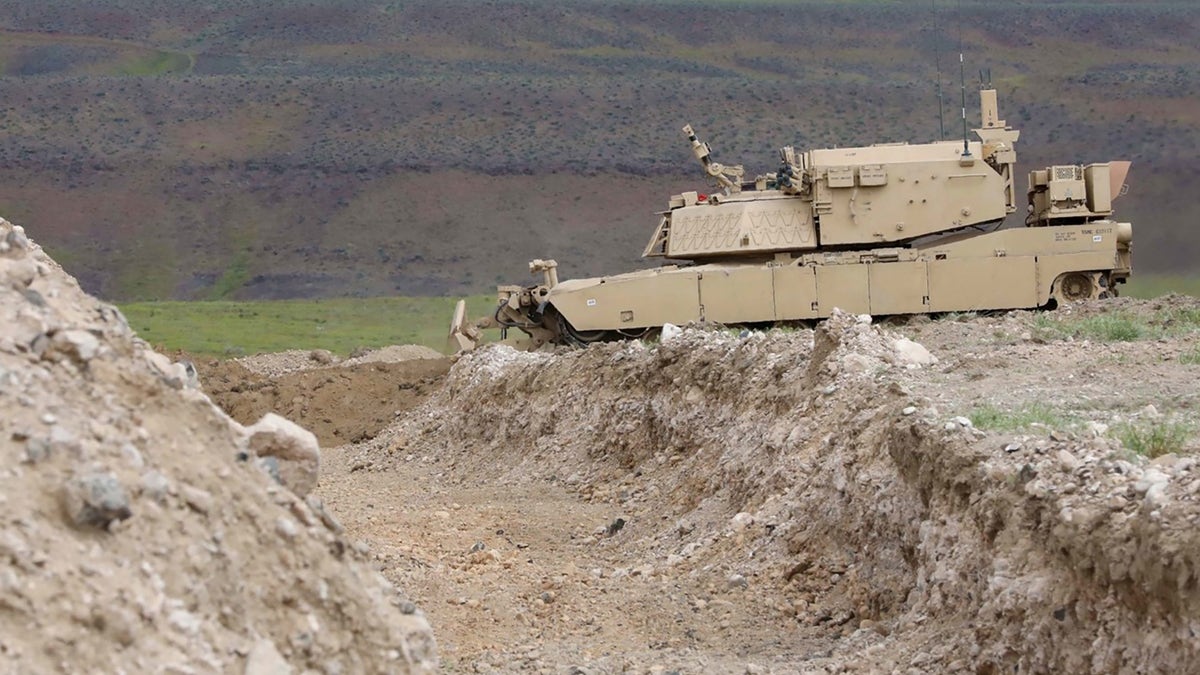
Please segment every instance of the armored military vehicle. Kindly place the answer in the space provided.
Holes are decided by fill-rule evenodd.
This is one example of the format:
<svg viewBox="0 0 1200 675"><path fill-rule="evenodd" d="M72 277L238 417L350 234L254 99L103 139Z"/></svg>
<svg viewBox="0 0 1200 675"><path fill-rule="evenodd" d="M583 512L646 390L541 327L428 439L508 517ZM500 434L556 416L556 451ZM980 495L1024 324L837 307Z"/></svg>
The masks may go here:
<svg viewBox="0 0 1200 675"><path fill-rule="evenodd" d="M667 262L658 268L596 278L559 280L555 261L535 259L528 268L541 282L530 286L500 286L494 315L468 324L463 302L456 309L450 337L457 349L471 349L479 342L481 329L496 328L531 349L547 343L582 345L595 341L640 337L668 323L708 322L739 325L814 320L829 316L835 308L854 313L890 315L1054 307L1059 303L1112 296L1131 273L1132 225L1113 220L1113 200L1122 193L1130 162L1052 166L1029 173L1025 222L1004 228L1006 218L1018 210L1014 173L1018 133L999 118L996 90L988 87L980 91L982 127L974 130L977 139L798 151L784 146L778 170L745 181L743 168L713 162L710 149L687 125L683 130L694 154L716 186L711 193L687 192L672 197L642 256Z"/></svg>

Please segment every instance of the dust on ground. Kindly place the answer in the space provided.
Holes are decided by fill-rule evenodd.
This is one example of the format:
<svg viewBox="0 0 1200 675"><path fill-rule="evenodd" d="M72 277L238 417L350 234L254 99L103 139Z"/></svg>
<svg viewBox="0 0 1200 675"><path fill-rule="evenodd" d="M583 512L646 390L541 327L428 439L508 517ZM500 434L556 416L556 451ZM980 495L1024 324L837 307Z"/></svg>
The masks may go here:
<svg viewBox="0 0 1200 675"><path fill-rule="evenodd" d="M883 326L841 315L819 329L746 334L694 329L661 344L601 344L585 350L529 354L492 346L458 360L443 381L392 407L402 413L371 440L327 449L319 493L352 533L373 543L374 560L389 580L411 593L430 615L446 672L1012 672L1188 672L1196 669L1200 565L1200 473L1194 457L1198 365L1181 357L1200 349L1195 330L1128 342L1094 341L1051 330L1048 321L1123 312L1153 322L1167 312L1200 310L1194 299L1084 303L1052 314L1021 312L911 320ZM1158 421L1193 425L1180 453L1149 460L1125 449L1108 428ZM971 422L982 407L1013 412L1033 405L1056 411L1058 424L984 432Z"/></svg>

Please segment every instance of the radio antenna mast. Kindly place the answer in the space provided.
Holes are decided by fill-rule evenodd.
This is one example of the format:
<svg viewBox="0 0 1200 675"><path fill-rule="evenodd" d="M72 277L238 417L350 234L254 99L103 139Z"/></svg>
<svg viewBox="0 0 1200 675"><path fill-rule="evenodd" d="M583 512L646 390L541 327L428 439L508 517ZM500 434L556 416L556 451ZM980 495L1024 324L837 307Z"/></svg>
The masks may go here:
<svg viewBox="0 0 1200 675"><path fill-rule="evenodd" d="M962 0L959 0L958 5L959 39L960 73L961 97L961 110L963 134L963 157L969 157L970 155L968 140L968 131L966 113L965 60L963 50L963 29Z"/></svg>
<svg viewBox="0 0 1200 675"><path fill-rule="evenodd" d="M936 83L936 94L938 102L939 126L940 140L945 140L944 105L944 100L942 86L942 74L940 68L940 34L938 21L936 0L931 0L931 5L933 17L933 35L935 51L935 65L937 78Z"/></svg>

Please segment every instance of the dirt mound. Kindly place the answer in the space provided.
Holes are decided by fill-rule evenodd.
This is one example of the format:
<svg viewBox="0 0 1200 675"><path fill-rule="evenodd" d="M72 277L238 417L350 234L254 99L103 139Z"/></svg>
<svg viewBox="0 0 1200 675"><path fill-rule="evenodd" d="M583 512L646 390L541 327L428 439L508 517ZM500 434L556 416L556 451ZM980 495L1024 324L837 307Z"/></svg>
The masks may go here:
<svg viewBox="0 0 1200 675"><path fill-rule="evenodd" d="M304 426L314 433L324 447L363 441L372 438L399 415L417 406L438 385L450 366L449 360L439 355L438 359L418 357L393 361L380 360L357 362L349 360L334 366L290 370L276 376L256 374L245 367L241 361L209 361L198 364L200 379L207 394L238 422L249 424L268 412L275 412Z"/></svg>
<svg viewBox="0 0 1200 675"><path fill-rule="evenodd" d="M579 658L602 670L655 663L690 670L741 668L747 653L763 654L755 668L810 672L842 669L1001 672L1192 672L1200 665L1192 624L1200 609L1200 534L1195 529L1200 475L1193 457L1139 458L1103 435L1055 434L1019 442L977 430L951 401L931 399L927 383L954 376L964 363L951 353L936 360L919 345L857 318L838 315L817 331L735 334L691 329L662 345L613 344L557 354L525 354L496 345L459 359L442 390L413 415L358 449L350 468L409 474L420 470L446 477L446 484L519 490L533 483L618 509L619 518L591 533L570 535L587 541L589 555L628 560L628 568L546 574L547 590L602 584L602 593L641 584L658 594L658 610L623 602L628 612L624 657L579 647L623 645L618 637L573 626L567 617L596 609L596 600L542 597L535 639L555 650L547 659ZM754 643L725 629L742 619L761 635L786 636L787 645ZM493 558L520 577L521 550L499 546ZM1031 351L1040 347L1016 337L1007 348ZM1096 353L1085 341L1077 351Z"/></svg>
<svg viewBox="0 0 1200 675"><path fill-rule="evenodd" d="M382 362L393 363L417 360L439 360L444 359L445 355L425 346L419 345L392 345L368 351L362 354L347 359L342 365L355 365L365 363L375 363Z"/></svg>
<svg viewBox="0 0 1200 675"><path fill-rule="evenodd" d="M136 340L119 311L90 297L17 228L0 219L0 408L0 566L0 672L75 672L82 667L103 672L324 672L426 672L436 667L432 635L422 613L366 563L365 549L346 540L339 525L316 498L299 499L251 462L244 461L244 430L188 385L189 374Z"/></svg>
<svg viewBox="0 0 1200 675"><path fill-rule="evenodd" d="M416 360L444 360L445 355L423 345L393 345L377 349L367 350L344 359L324 349L308 350L293 350L242 357L229 362L240 366L254 375L275 378L293 373L336 366L352 366L367 363L398 363Z"/></svg>

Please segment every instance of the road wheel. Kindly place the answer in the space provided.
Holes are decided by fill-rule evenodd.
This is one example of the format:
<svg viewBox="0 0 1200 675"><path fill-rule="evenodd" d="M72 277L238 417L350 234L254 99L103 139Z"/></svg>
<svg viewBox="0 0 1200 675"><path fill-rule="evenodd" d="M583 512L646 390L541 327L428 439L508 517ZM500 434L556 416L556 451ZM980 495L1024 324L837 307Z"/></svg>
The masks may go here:
<svg viewBox="0 0 1200 675"><path fill-rule="evenodd" d="M1099 298L1104 289L1101 284L1101 273L1073 272L1061 275L1055 280L1052 292L1053 297L1060 303L1069 302L1077 302L1085 300Z"/></svg>

